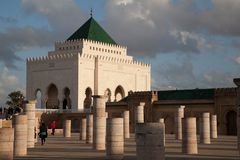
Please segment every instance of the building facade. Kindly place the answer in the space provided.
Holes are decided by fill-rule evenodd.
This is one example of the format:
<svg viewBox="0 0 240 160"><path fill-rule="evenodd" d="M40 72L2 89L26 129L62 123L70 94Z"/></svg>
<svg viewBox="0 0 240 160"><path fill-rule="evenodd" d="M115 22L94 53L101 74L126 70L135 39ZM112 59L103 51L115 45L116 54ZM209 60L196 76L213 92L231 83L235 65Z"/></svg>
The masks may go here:
<svg viewBox="0 0 240 160"><path fill-rule="evenodd" d="M71 109L74 113L57 113L52 114L38 113L38 117L48 123L54 120L58 120L60 126L63 119L72 119L73 123L73 129L78 130L80 117L86 113L76 111L88 110L92 105L92 95L105 95L107 110L109 117L117 117L122 116L123 111L130 110L130 127L132 133L135 129L135 108L141 102L145 102L144 111L144 116L145 122L158 122L159 118L164 118L166 126L166 134L174 134L174 125L175 112L180 105L185 105L185 116L196 116L198 121L202 112L209 112L212 114L217 114L218 130L218 134L232 135L236 135L237 131L236 122L237 115L236 108L237 93L236 88L208 89L177 90L167 91L151 91L151 66L134 60L133 57L128 55L126 47L118 45L102 28L92 17L65 41L55 43L55 47L54 51L50 51L47 56L31 58L27 58L27 87L26 91L27 99L37 99L37 104L39 108L56 109Z"/></svg>
<svg viewBox="0 0 240 160"><path fill-rule="evenodd" d="M27 99L36 99L37 95L40 94L40 102L38 102L42 108L55 109L63 109L70 108L74 111L78 111L84 109L88 109L92 104L92 95L107 95L107 102L118 101L128 95L128 91L141 91L150 90L151 86L151 65L136 61L132 57L127 54L127 48L119 45L108 35L96 21L92 17L65 41L55 43L55 50L49 52L47 56L30 58L27 59L27 94Z"/></svg>
<svg viewBox="0 0 240 160"><path fill-rule="evenodd" d="M185 107L185 116L193 116L197 118L197 123L199 123L199 118L203 112L209 112L212 114L216 114L217 116L218 133L222 135L237 135L237 126L236 122L237 118L236 104L237 96L237 92L236 88L220 88L218 89L202 89L182 90L160 91L130 92L126 98L119 102L115 102L107 103L107 110L110 117L121 116L121 113L125 110L130 110L130 124L131 132L134 132L135 124L135 110L136 106L138 106L140 102L145 102L144 111L144 118L145 122L158 122L159 118L164 118L166 127L166 134L175 134L174 127L175 123L174 122L175 114L179 106L184 105Z"/></svg>

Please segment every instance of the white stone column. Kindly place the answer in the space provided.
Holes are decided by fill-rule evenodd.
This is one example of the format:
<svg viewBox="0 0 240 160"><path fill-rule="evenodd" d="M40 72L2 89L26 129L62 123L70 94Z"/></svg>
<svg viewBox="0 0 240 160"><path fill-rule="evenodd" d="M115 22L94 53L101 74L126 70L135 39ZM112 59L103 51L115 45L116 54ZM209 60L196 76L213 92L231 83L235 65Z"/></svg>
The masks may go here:
<svg viewBox="0 0 240 160"><path fill-rule="evenodd" d="M211 133L211 138L216 139L218 137L217 132L217 115L211 115L211 125L210 123L211 127L210 125Z"/></svg>
<svg viewBox="0 0 240 160"><path fill-rule="evenodd" d="M136 124L136 148L137 160L164 160L165 158L165 149L163 139L163 124L161 123L140 123Z"/></svg>
<svg viewBox="0 0 240 160"><path fill-rule="evenodd" d="M35 127L35 113L36 101L34 100L32 101L28 101L30 102L26 104L26 108L25 109L28 120L28 125L27 123L28 129L27 145L28 148L33 148L35 144L35 129L34 131Z"/></svg>
<svg viewBox="0 0 240 160"><path fill-rule="evenodd" d="M93 115L92 114L88 114L87 117L87 121L86 136L86 143L93 143Z"/></svg>
<svg viewBox="0 0 240 160"><path fill-rule="evenodd" d="M82 118L81 120L80 133L80 140L85 141L86 139L86 133L87 126L86 122L87 124L86 120L87 122L86 118Z"/></svg>
<svg viewBox="0 0 240 160"><path fill-rule="evenodd" d="M68 138L71 137L71 120L65 120L63 126L64 124L63 129L64 137Z"/></svg>
<svg viewBox="0 0 240 160"><path fill-rule="evenodd" d="M184 110L185 106L180 106L177 110L175 117L175 139L180 140L182 139L182 118L184 118Z"/></svg>
<svg viewBox="0 0 240 160"><path fill-rule="evenodd" d="M14 129L12 128L0 128L0 136L1 134L0 139L0 159L3 160L13 160L13 149L14 133Z"/></svg>
<svg viewBox="0 0 240 160"><path fill-rule="evenodd" d="M123 118L108 118L107 121L107 128L106 145L106 159L113 160L122 160L124 155L124 145L123 124Z"/></svg>
<svg viewBox="0 0 240 160"><path fill-rule="evenodd" d="M140 105L136 107L135 114L135 123L144 123L144 107L145 103L144 102L140 102Z"/></svg>
<svg viewBox="0 0 240 160"><path fill-rule="evenodd" d="M203 114L202 112L201 125L200 139L200 143L206 144L210 144L211 143L210 138L210 113L208 112L204 112Z"/></svg>
<svg viewBox="0 0 240 160"><path fill-rule="evenodd" d="M182 152L188 154L197 154L198 152L197 140L196 127L196 118L194 117L190 117L186 118L183 118L183 127L182 148Z"/></svg>
<svg viewBox="0 0 240 160"><path fill-rule="evenodd" d="M14 155L17 156L26 156L27 154L27 138L28 130L27 121L28 123L27 115L14 115L12 121L12 125L14 129Z"/></svg>
<svg viewBox="0 0 240 160"><path fill-rule="evenodd" d="M106 128L106 121L105 104L106 100L104 99L107 97L103 96L101 96L95 95L97 96L93 96L93 148L97 150L105 150L106 146L105 148Z"/></svg>
<svg viewBox="0 0 240 160"><path fill-rule="evenodd" d="M159 120L160 121L158 122L163 124L163 135L164 147L166 142L165 143L166 139L165 141L165 127L164 118L160 118Z"/></svg>
<svg viewBox="0 0 240 160"><path fill-rule="evenodd" d="M129 123L129 111L124 111L123 114L124 128L124 138L130 138L130 134Z"/></svg>

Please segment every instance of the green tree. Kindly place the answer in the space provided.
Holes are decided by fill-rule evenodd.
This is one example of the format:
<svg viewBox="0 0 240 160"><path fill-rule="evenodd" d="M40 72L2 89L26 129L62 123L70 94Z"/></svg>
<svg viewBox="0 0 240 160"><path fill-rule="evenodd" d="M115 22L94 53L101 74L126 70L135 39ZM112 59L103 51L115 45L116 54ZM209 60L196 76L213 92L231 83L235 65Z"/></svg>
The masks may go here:
<svg viewBox="0 0 240 160"><path fill-rule="evenodd" d="M12 93L8 94L8 99L6 103L10 107L14 109L19 108L17 107L23 108L23 104L25 97L24 97L22 92L20 91L13 91L15 92L10 92Z"/></svg>

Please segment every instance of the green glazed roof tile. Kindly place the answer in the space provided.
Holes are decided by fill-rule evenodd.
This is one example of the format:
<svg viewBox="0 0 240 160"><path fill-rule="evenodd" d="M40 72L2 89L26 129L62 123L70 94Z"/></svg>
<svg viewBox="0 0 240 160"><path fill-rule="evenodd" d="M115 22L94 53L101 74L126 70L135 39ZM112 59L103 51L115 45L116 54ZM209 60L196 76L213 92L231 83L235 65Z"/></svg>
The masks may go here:
<svg viewBox="0 0 240 160"><path fill-rule="evenodd" d="M74 40L85 39L97 41L112 44L117 44L108 34L94 19L92 17L87 21L75 32L66 40Z"/></svg>

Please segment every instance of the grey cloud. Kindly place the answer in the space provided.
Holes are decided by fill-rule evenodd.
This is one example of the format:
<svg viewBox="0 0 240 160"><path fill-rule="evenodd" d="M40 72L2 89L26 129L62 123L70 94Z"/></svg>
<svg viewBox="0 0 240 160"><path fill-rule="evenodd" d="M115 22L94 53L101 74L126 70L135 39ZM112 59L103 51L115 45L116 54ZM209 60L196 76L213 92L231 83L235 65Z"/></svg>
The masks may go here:
<svg viewBox="0 0 240 160"><path fill-rule="evenodd" d="M240 22L238 21L240 6L240 1L231 0L227 1L223 0L209 0L205 1L213 6L203 10L196 11L196 0L186 0L176 1L179 3L174 3L170 0L151 0L147 1L143 0L113 1L109 0L106 7L107 9L107 15L106 19L103 23L113 36L121 43L128 46L129 50L136 54L145 54L148 56L154 56L158 53L164 53L178 51L185 53L199 53L208 50L215 50L219 51L218 42L216 39L208 39L208 35L216 35L228 38L230 36L240 36ZM189 33L193 35L197 35L200 38L188 37L186 44L180 43L181 37L176 38L171 34L173 31ZM203 45L199 49L199 44ZM212 47L208 46L212 43ZM202 43L204 39L205 43Z"/></svg>
<svg viewBox="0 0 240 160"><path fill-rule="evenodd" d="M9 68L15 68L16 70L15 61L17 61L22 60L19 55L16 54L16 52L21 51L28 50L34 47L43 47L48 46L54 42L53 35L52 33L45 29L41 28L25 27L21 28L15 27L11 27L13 28L9 28L3 32L0 32L0 61L4 63L4 65L8 67Z"/></svg>
<svg viewBox="0 0 240 160"><path fill-rule="evenodd" d="M169 64L166 66L160 65L156 75L154 75L156 79L160 79L159 80L155 85L152 85L156 88L160 89L175 89L175 88L179 89L196 87L197 86L196 77L194 74L193 67L192 63L189 61L185 61L177 64Z"/></svg>
<svg viewBox="0 0 240 160"><path fill-rule="evenodd" d="M0 69L0 105L6 106L5 105L5 101L6 103L8 93L12 92L14 90L21 90L24 94L25 92L26 91L22 88L25 88L23 84L21 84L18 78L9 70L5 67Z"/></svg>
<svg viewBox="0 0 240 160"><path fill-rule="evenodd" d="M45 17L48 21L54 32L56 32L56 35L59 41L60 40L67 39L70 34L76 30L82 23L85 20L84 15L81 11L79 7L74 0L57 0L59 1L53 0L46 0L42 1L36 0L22 0L22 5L26 14L29 15L39 15Z"/></svg>
<svg viewBox="0 0 240 160"><path fill-rule="evenodd" d="M166 66L162 65L160 65L156 68L158 68L153 76L153 78L152 89L159 90L159 89L163 90L180 89L184 89L205 88L215 88L234 87L233 80L233 78L238 77L239 73L223 71L221 70L212 70L210 69L199 74L194 74L195 69L192 63L191 62L191 58L186 58L180 59L178 63L173 63Z"/></svg>
<svg viewBox="0 0 240 160"><path fill-rule="evenodd" d="M239 9L240 11L240 1L236 0L212 0L213 6L213 10L210 12L206 12L201 16L202 22L202 27L205 26L207 26L208 31L211 33L219 35L234 36L240 36L240 29L239 31L240 25L239 18L240 14Z"/></svg>
<svg viewBox="0 0 240 160"><path fill-rule="evenodd" d="M216 88L223 87L234 87L235 85L233 83L233 78L234 78L238 77L238 74L230 72L214 71L209 71L207 72L202 75L202 81L204 82L202 82L205 86L210 87Z"/></svg>
<svg viewBox="0 0 240 160"><path fill-rule="evenodd" d="M50 26L50 30L48 27L38 28L32 26L16 27L9 27L5 30L0 33L0 62L3 62L6 67L11 68L16 68L15 61L21 61L20 55L17 55L17 52L22 51L33 49L35 47L45 47L52 46L56 40L63 40L67 38L75 30L80 26L84 18L83 14L80 10L78 5L72 0L58 0L57 2L54 0L46 0L42 1L36 0L22 0L22 5L26 15L33 16L42 16L47 19ZM0 17L0 21L14 21L5 17Z"/></svg>
<svg viewBox="0 0 240 160"><path fill-rule="evenodd" d="M8 17L0 16L0 22L7 23L16 23L17 21L17 19L10 17Z"/></svg>

